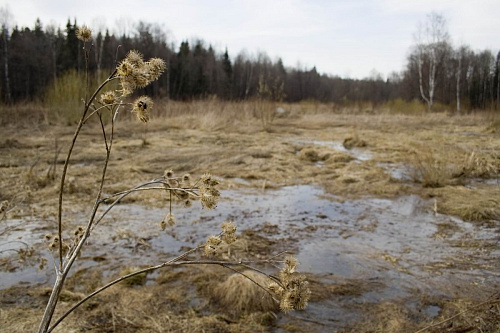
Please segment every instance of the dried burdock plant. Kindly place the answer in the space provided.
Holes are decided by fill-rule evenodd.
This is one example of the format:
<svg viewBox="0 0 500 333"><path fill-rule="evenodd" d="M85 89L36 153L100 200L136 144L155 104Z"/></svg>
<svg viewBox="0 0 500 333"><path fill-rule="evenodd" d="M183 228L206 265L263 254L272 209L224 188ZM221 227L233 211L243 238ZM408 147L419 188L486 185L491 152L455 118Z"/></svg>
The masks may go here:
<svg viewBox="0 0 500 333"><path fill-rule="evenodd" d="M169 201L169 209L158 227L163 230L174 227L176 221L172 208L174 199L191 208L192 201L199 201L203 209L214 209L220 200L219 181L208 172L195 181L188 173L177 177L172 169L167 169L162 176L124 191L105 196L103 191L115 134L115 125L122 108L129 106L140 122L149 123L153 100L147 96L142 96L129 103L125 99L139 88L143 88L159 78L166 68L165 62L157 57L146 61L138 51L130 51L124 59L119 62L113 73L91 94L85 90L84 106L66 156L59 186L57 228L57 233L46 235L45 240L50 251L54 254L56 277L55 282L39 326L39 333L51 332L71 313L90 298L119 282L152 271L169 266L200 264L218 265L239 273L259 286L258 281L238 269L250 270L263 275L275 282L279 287L272 298L278 303L275 296L281 296L281 310L304 309L309 297L307 283L303 276L295 274L296 260L289 258L285 259L285 267L280 273L279 277L274 277L263 272L252 266L253 262L207 259L207 257L217 257L221 252L221 246L228 246L236 240L236 225L232 222L224 222L218 235L210 236L206 242L172 259L154 266L134 270L122 271L124 275L96 290L82 299L56 320L52 320L66 279L74 263L93 231L112 209L126 197L133 193L155 190L165 192ZM63 231L63 210L64 188L68 182L66 178L74 148L83 127L92 118L98 118L105 150L105 156L96 194L86 225L77 227L74 231ZM83 48L86 64L86 75L88 79L89 44L92 38L92 31L83 25L77 32L77 36L84 44ZM118 81L118 90L104 90L111 81ZM8 203L1 203L0 215L7 209ZM104 124L103 117L107 112L111 124ZM264 285L259 287L270 295L273 295ZM106 204L105 210L97 211L102 204Z"/></svg>

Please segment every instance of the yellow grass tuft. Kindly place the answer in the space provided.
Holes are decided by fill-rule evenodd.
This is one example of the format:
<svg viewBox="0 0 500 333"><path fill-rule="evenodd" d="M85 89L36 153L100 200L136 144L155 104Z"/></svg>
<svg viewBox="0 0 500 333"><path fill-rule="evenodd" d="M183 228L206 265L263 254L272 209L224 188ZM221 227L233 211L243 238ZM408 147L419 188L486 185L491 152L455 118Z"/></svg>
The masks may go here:
<svg viewBox="0 0 500 333"><path fill-rule="evenodd" d="M227 312L234 316L239 316L245 313L274 311L278 310L278 305L267 292L256 284L256 283L265 288L270 284L270 279L261 274L251 271L244 271L245 276L237 273L228 277L226 281L218 285L213 292L212 299ZM253 281L249 280L247 277L252 279Z"/></svg>

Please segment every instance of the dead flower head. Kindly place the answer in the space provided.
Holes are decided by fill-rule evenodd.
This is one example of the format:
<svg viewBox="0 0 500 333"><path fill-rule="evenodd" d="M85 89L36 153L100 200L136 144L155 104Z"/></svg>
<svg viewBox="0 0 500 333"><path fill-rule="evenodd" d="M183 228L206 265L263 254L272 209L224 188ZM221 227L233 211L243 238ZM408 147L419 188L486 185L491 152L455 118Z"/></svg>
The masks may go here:
<svg viewBox="0 0 500 333"><path fill-rule="evenodd" d="M222 223L221 227L223 231L222 239L223 239L225 243L230 244L235 242L236 240L235 231L236 233L236 225L232 222L229 221Z"/></svg>
<svg viewBox="0 0 500 333"><path fill-rule="evenodd" d="M148 72L151 81L154 81L158 79L160 75L164 72L166 68L166 64L165 63L162 59L158 58L151 58L146 64L147 70L147 74Z"/></svg>
<svg viewBox="0 0 500 333"><path fill-rule="evenodd" d="M92 38L92 32L90 28L89 28L85 25L82 26L76 30L76 37L80 40L84 42L87 42L91 40Z"/></svg>
<svg viewBox="0 0 500 333"><path fill-rule="evenodd" d="M116 102L117 97L115 92L113 91L107 91L102 94L101 93L100 101L104 104L108 105L113 104Z"/></svg>
<svg viewBox="0 0 500 333"><path fill-rule="evenodd" d="M298 260L293 256L287 256L285 259L285 264L283 270L288 274L293 274L296 270L296 268L298 264Z"/></svg>
<svg viewBox="0 0 500 333"><path fill-rule="evenodd" d="M222 241L221 240L218 236L213 236L213 235L209 237L205 244L204 249L204 254L207 256L213 256L217 254L219 247Z"/></svg>
<svg viewBox="0 0 500 333"><path fill-rule="evenodd" d="M223 222L221 226L222 229L225 234L234 234L236 231L236 225L231 221L225 221L227 222Z"/></svg>
<svg viewBox="0 0 500 333"><path fill-rule="evenodd" d="M174 171L170 169L165 169L164 174L164 178L167 179L172 178L174 175Z"/></svg>
<svg viewBox="0 0 500 333"><path fill-rule="evenodd" d="M202 206L203 207L209 209L214 209L217 205L220 196L220 192L216 189L214 188L210 188L202 187L200 190L200 199Z"/></svg>
<svg viewBox="0 0 500 333"><path fill-rule="evenodd" d="M1 202L0 207L0 214L6 212L8 208L9 204L10 203L6 200L5 200Z"/></svg>
<svg viewBox="0 0 500 333"><path fill-rule="evenodd" d="M152 108L153 107L153 103L150 97L146 96L141 96L133 103L133 107L132 112L136 113L137 118L144 123L147 123L149 120L149 112Z"/></svg>
<svg viewBox="0 0 500 333"><path fill-rule="evenodd" d="M166 68L165 62L159 58L151 58L148 62L144 62L142 54L132 49L127 55L118 65L116 69L116 73L120 80L121 90L122 95L125 96L130 95L136 88L143 88L159 78Z"/></svg>
<svg viewBox="0 0 500 333"><path fill-rule="evenodd" d="M163 220L160 222L160 226L161 230L165 230L167 226L167 224L165 220Z"/></svg>
<svg viewBox="0 0 500 333"><path fill-rule="evenodd" d="M139 52L135 50L130 50L127 55L126 58L133 66L140 67L144 66L143 55Z"/></svg>
<svg viewBox="0 0 500 333"><path fill-rule="evenodd" d="M220 191L216 187L219 183L219 181L211 176L208 172L201 177L201 183L199 191L200 196L200 200L204 208L213 209L215 208L217 204L220 197Z"/></svg>
<svg viewBox="0 0 500 333"><path fill-rule="evenodd" d="M168 213L170 214L167 214L164 220L167 224L167 225L172 226L176 224L175 218L173 214L172 213Z"/></svg>
<svg viewBox="0 0 500 333"><path fill-rule="evenodd" d="M280 308L284 313L292 310L304 310L310 298L311 293L308 284L304 275L300 275L295 272L298 262L296 258L292 256L286 257L284 266L279 273L279 283L273 282L268 287L270 291L280 296L281 295Z"/></svg>

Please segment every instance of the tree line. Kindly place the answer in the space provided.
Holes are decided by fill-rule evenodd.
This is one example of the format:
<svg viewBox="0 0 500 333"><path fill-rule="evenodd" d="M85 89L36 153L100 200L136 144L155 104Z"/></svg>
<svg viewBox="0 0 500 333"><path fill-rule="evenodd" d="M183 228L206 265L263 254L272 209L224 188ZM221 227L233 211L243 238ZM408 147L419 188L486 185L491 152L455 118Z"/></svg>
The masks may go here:
<svg viewBox="0 0 500 333"><path fill-rule="evenodd" d="M265 98L294 102L309 100L338 103L367 102L377 104L397 99L410 101L416 99L428 104L430 111L436 102L469 109L482 109L500 106L500 52L495 56L490 50L474 51L467 46L452 48L443 16L430 14L424 26L418 32L414 45L409 53L406 68L400 73L393 72L386 80L376 74L361 80L322 74L315 68L285 68L281 59L272 60L264 52L253 56L242 50L233 60L229 56L228 51L219 52L202 40L183 41L177 46L167 40L167 35L159 25L142 22L136 24L134 33L113 34L103 28L95 31L89 69L99 77L109 74L129 49L137 49L146 58L159 57L167 61L168 71L155 84L148 88L147 93L155 96L180 100L200 99L214 96L226 100L244 100L262 96L262 85L266 86ZM41 20L36 20L34 28L11 27L2 19L0 47L0 96L3 103L37 100L41 98L49 85L69 71L83 72L86 65L83 59L81 42L76 37L77 21L68 21L64 30L49 26L43 27Z"/></svg>

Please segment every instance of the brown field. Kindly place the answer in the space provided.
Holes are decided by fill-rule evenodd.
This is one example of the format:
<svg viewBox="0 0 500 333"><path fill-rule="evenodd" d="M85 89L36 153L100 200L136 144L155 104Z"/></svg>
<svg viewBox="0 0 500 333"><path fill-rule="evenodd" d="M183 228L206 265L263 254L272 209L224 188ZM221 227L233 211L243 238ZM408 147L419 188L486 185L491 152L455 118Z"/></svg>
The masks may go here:
<svg viewBox="0 0 500 333"><path fill-rule="evenodd" d="M220 179L223 199L214 211L202 210L196 202L191 209L173 205L178 224L162 232L158 224L167 212L168 200L164 192L150 191L128 197L96 231L69 278L57 310L59 314L99 286L133 269L161 262L203 242L224 220L231 219L238 227L238 240L227 249L228 258L261 261L285 250L298 256L301 263L298 268L310 281L312 296L307 310L281 313L266 294L220 267L202 266L167 268L116 285L87 302L61 324L54 332L500 332L500 130L498 116L484 113L455 116L444 113L410 113L388 108L349 109L313 103L279 105L285 112L264 123L254 103L224 103L216 100L190 103L158 102L150 124L144 125L125 112L118 124L104 192L113 194L162 175L166 168L180 174L200 175L208 171ZM46 111L32 107L5 109L0 110L0 201L8 200L12 208L0 226L0 329L7 332L35 332L53 283L53 259L42 237L56 231L57 184L74 126L47 122ZM63 224L68 232L84 222L96 192L105 152L99 125L90 123L79 138L68 172ZM272 265L258 264L266 272L277 271ZM33 246L32 254L18 250Z"/></svg>

